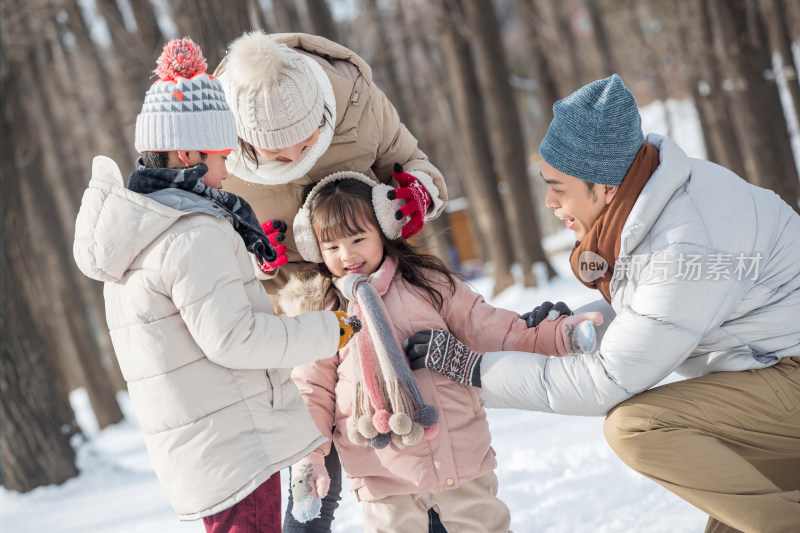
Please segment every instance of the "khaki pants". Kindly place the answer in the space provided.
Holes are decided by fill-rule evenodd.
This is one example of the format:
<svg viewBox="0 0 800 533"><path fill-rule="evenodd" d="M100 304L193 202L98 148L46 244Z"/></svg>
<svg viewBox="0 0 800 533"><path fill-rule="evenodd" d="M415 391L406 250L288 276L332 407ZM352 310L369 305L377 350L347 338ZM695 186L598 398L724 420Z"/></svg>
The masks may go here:
<svg viewBox="0 0 800 533"><path fill-rule="evenodd" d="M612 410L605 421L605 435L612 448L630 467L660 484L711 516L706 531L716 533L742 531L747 533L800 532L800 357L792 357L764 370L716 373L655 388L633 397Z"/></svg>
<svg viewBox="0 0 800 533"><path fill-rule="evenodd" d="M428 531L428 509L432 508L436 510L442 523L449 533L508 533L510 524L510 512L506 505L496 497L498 486L497 478L493 471L464 484L455 489L437 493L426 493L392 496L379 500L361 503L365 521L365 532L374 533L423 533Z"/></svg>

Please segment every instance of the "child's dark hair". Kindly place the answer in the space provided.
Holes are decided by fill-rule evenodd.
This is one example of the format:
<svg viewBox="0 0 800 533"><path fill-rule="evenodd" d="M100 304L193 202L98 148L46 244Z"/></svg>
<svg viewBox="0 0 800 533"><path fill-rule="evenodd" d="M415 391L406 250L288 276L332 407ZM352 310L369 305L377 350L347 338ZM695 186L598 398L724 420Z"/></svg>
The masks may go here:
<svg viewBox="0 0 800 533"><path fill-rule="evenodd" d="M246 141L239 137L238 142L242 156L257 167L259 163L257 153L254 146ZM321 128L326 124L332 125L333 117L332 113L327 104L324 104L322 119L319 127Z"/></svg>
<svg viewBox="0 0 800 533"><path fill-rule="evenodd" d="M168 168L169 162L169 152L163 151L149 151L141 153L141 157L143 164L146 168ZM200 156L203 161L207 158L207 154L203 152L199 152Z"/></svg>
<svg viewBox="0 0 800 533"><path fill-rule="evenodd" d="M455 280L458 276L447 267L439 258L419 251L402 239L390 240L384 235L377 220L372 203L372 187L363 182L350 179L345 179L332 182L318 190L312 202L311 211L312 226L318 241L332 241L348 237L366 231L366 224L371 223L380 232L385 254L395 259L397 263L397 270L408 283L425 291L437 310L441 310L445 296L433 283L427 270L440 274L446 280L451 296L455 291ZM345 309L346 301L342 294L330 283L324 301L336 298L337 309ZM322 274L330 280L333 276L324 263L319 266ZM306 196L313 186L306 189Z"/></svg>

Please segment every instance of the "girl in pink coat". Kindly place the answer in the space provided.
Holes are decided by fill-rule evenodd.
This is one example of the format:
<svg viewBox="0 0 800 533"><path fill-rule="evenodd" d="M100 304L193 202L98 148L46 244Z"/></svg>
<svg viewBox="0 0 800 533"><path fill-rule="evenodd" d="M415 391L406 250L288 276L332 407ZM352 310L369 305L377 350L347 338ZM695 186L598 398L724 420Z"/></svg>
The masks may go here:
<svg viewBox="0 0 800 533"><path fill-rule="evenodd" d="M396 210L404 202L386 197L391 188L356 172L340 172L326 177L313 187L293 224L297 246L306 261L320 263L321 274L309 280L293 279L281 292L281 306L291 314L325 307L356 314L362 321L362 342L341 349L336 356L293 368L292 376L319 430L334 442L356 497L362 504L366 531L418 532L427 530L429 508L435 508L448 531L508 532L511 517L507 506L497 498L496 462L480 389L459 384L426 369L411 371L398 342L421 330L447 330L475 352L521 350L556 356L576 352L572 339L575 326L588 319L599 324L603 319L594 312L544 322L530 330L517 313L492 307L435 257L421 253L399 238L403 221L395 219ZM317 500L326 494L329 480L323 461L331 446L327 442L292 467L293 515L300 520L314 518ZM453 347L441 346L444 358Z"/></svg>

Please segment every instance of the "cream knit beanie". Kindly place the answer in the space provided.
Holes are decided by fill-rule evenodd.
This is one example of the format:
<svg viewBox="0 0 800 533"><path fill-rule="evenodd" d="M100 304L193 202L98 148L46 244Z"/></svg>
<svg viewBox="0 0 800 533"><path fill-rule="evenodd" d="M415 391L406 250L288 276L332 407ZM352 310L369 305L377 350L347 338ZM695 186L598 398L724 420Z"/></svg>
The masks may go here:
<svg viewBox="0 0 800 533"><path fill-rule="evenodd" d="M236 117L237 130L240 138L256 147L268 149L279 149L289 147L309 138L321 124L325 101L322 89L316 78L308 61L313 61L277 42L261 31L257 30L243 35L231 43L224 68L219 75L224 87L228 103Z"/></svg>

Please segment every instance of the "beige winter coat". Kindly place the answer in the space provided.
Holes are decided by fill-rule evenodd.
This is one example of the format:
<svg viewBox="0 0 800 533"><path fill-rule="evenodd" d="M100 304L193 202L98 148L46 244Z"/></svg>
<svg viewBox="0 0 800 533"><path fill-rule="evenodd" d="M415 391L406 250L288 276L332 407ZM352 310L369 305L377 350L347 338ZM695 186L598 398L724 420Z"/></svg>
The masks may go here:
<svg viewBox="0 0 800 533"><path fill-rule="evenodd" d="M380 450L353 444L347 436L351 421L353 372L349 345L333 357L296 367L292 375L320 431L333 439L353 491L359 500L372 501L395 495L437 493L454 489L494 469L496 462L480 389L455 383L441 375L426 369L413 371L425 401L438 408L440 429L437 436L399 451L392 445ZM377 287L400 341L421 330L446 329L475 351L520 350L542 353L555 353L555 334L562 320L544 321L539 328L529 328L517 313L492 307L463 281L457 281L455 293L451 295L439 273L430 272L426 278L445 296L442 310L437 310L423 291L409 284L397 274L387 288L380 282ZM290 313L320 307L324 286L316 279L303 285L297 278L281 291L281 304ZM326 455L331 446L327 443L320 449Z"/></svg>
<svg viewBox="0 0 800 533"><path fill-rule="evenodd" d="M228 219L202 213L176 210L125 188L117 165L108 158L98 157L76 221L74 257L84 275L105 282L106 313L114 348L143 432L151 462L169 500L181 519L190 520L214 514L240 501L275 472L297 461L323 442L289 376L290 367L335 354L339 340L338 321L331 312L310 313L293 318L274 317L264 289L254 275L249 252ZM186 202L202 198L187 192Z"/></svg>
<svg viewBox="0 0 800 533"><path fill-rule="evenodd" d="M329 148L307 174L287 183L281 183L282 177L274 177L274 185L269 184L270 179L253 175L239 165L239 171L229 168L231 175L225 183L225 190L241 196L250 203L261 223L274 219L284 220L289 228L286 240L282 243L287 245L289 264L282 266L272 280L265 282L265 287L272 297L286 282L292 274L302 269L305 264L295 248L292 227L293 218L302 204L304 188L331 173L346 170L361 172L383 183L389 183L392 178L392 168L395 162L403 163L404 169L419 177L434 200L428 219L438 217L447 199L447 189L440 171L428 161L427 156L417 147L417 141L401 122L395 109L382 92L373 84L370 66L352 51L322 37L304 34L272 34L275 40L315 59L323 68L333 88L336 110L334 135ZM225 72L226 64L224 60L214 73L218 76Z"/></svg>

